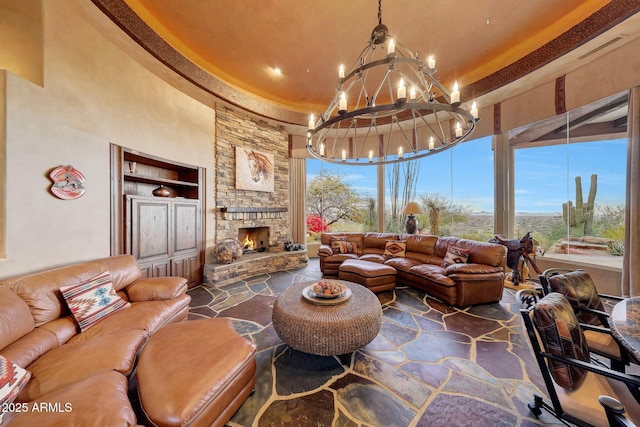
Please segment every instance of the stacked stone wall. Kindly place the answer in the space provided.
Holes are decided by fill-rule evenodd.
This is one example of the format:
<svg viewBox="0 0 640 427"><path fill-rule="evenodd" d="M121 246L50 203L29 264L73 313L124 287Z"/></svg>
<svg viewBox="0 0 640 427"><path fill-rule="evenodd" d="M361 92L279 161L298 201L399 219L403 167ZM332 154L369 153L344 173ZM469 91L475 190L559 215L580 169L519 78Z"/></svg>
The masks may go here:
<svg viewBox="0 0 640 427"><path fill-rule="evenodd" d="M289 182L288 135L284 127L273 125L265 121L258 120L226 106L220 105L216 108L216 133L215 154L216 173L215 180L216 232L215 241L219 242L227 238L237 238L238 229L244 227L270 227L269 247L282 247L285 241L289 240ZM236 188L236 147L274 155L274 192L269 192L242 190ZM246 213L237 208L248 208ZM227 208L233 208L233 212L228 212ZM265 207L264 213L258 210Z"/></svg>

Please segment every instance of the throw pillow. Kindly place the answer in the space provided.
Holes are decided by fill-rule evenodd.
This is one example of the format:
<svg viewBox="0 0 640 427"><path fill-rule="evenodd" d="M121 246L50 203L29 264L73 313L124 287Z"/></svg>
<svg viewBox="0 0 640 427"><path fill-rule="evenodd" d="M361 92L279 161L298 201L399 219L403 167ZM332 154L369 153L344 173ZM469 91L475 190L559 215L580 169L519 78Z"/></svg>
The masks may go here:
<svg viewBox="0 0 640 427"><path fill-rule="evenodd" d="M354 243L345 241L337 240L332 242L332 248L335 253L346 254L357 254L357 245Z"/></svg>
<svg viewBox="0 0 640 427"><path fill-rule="evenodd" d="M385 244L384 256L388 258L397 257L406 257L406 241L402 241L388 240Z"/></svg>
<svg viewBox="0 0 640 427"><path fill-rule="evenodd" d="M0 407L5 408L16 399L19 394L30 379L31 373L20 367L4 357L5 356L0 355ZM0 413L0 423L2 416L0 411Z"/></svg>
<svg viewBox="0 0 640 427"><path fill-rule="evenodd" d="M442 267L446 267L452 264L466 263L468 259L470 252L469 250L460 248L453 245L449 245L446 254L442 263Z"/></svg>
<svg viewBox="0 0 640 427"><path fill-rule="evenodd" d="M85 331L102 319L113 313L130 305L129 303L118 296L114 290L109 272L106 271L84 282L73 285L59 288L72 314L80 326L81 331Z"/></svg>

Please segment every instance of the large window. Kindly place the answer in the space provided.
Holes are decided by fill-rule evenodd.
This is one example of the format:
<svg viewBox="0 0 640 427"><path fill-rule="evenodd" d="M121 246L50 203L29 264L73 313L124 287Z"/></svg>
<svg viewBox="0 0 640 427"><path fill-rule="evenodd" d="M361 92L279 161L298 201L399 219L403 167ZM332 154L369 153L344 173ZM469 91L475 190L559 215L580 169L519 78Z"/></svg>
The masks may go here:
<svg viewBox="0 0 640 427"><path fill-rule="evenodd" d="M490 136L463 143L445 152L414 161L384 166L384 182L378 183L378 166L349 167L315 160L307 160L307 225L309 240L317 239L318 233L323 230L336 231L373 231L404 232L405 216L399 213L407 202L416 201L425 213L417 215L420 233L457 236L486 241L493 235L493 155ZM384 224L378 225L377 212L380 202L377 197L379 184L384 186Z"/></svg>
<svg viewBox="0 0 640 427"><path fill-rule="evenodd" d="M520 236L531 230L544 251L550 254L602 255L621 255L624 241L624 215L626 159L626 138L591 142L585 142L515 150L515 179L516 233Z"/></svg>
<svg viewBox="0 0 640 427"><path fill-rule="evenodd" d="M515 133L510 142L515 148L515 230L518 237L530 231L539 242L544 255L583 260L588 263L597 262L615 266L604 258L623 254L625 232L624 227L627 142L626 131L627 99L626 93L613 96L571 112L526 127Z"/></svg>

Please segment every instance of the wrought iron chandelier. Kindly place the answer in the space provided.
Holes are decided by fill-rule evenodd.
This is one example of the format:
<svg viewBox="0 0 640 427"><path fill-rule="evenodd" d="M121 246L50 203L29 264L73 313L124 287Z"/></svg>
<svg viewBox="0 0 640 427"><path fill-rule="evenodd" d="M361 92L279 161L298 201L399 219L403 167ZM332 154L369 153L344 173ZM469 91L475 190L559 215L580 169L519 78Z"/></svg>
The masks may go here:
<svg viewBox="0 0 640 427"><path fill-rule="evenodd" d="M457 81L451 91L444 87L435 76L435 60L431 56L424 63L417 52L412 53L398 41L390 37L388 28L382 23L382 0L378 0L378 23L364 49L347 73L341 64L338 73L338 83L334 98L318 119L311 115L308 125L307 148L311 156L324 161L353 165L374 165L394 163L426 157L451 148L461 142L473 132L478 118L478 111L475 101L468 110L460 103L460 93Z"/></svg>

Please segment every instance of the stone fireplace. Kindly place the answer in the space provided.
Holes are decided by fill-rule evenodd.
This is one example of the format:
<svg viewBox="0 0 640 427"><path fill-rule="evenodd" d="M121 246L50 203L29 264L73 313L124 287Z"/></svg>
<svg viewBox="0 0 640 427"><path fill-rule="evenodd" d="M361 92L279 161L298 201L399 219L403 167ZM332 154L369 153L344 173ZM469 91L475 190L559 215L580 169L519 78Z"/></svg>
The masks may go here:
<svg viewBox="0 0 640 427"><path fill-rule="evenodd" d="M251 117L226 106L219 105L216 110L216 135L215 154L216 164L215 189L216 211L215 242L230 238L237 238L242 242L244 238L241 230L249 228L268 228L269 232L256 239L268 249L276 247L282 248L285 242L290 240L289 222L289 180L288 135L284 127L274 125ZM256 191L236 188L236 151L237 147L273 155L273 165L274 191Z"/></svg>
<svg viewBox="0 0 640 427"><path fill-rule="evenodd" d="M213 180L216 204L216 215L214 244L228 238L238 239L243 245L248 230L256 233L251 239L257 242L257 247L264 246L264 251L244 252L240 260L230 264L218 264L209 254L209 261L204 265L203 282L220 286L246 278L277 271L301 267L309 261L307 251L288 252L284 250L284 243L290 240L289 196L289 137L284 127L271 124L265 121L253 118L224 105L218 105L216 109L216 140L214 151L216 172ZM236 147L273 154L273 165L274 191L255 191L236 188Z"/></svg>

